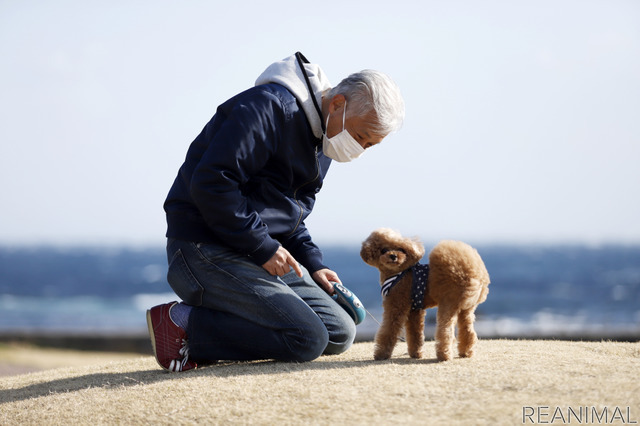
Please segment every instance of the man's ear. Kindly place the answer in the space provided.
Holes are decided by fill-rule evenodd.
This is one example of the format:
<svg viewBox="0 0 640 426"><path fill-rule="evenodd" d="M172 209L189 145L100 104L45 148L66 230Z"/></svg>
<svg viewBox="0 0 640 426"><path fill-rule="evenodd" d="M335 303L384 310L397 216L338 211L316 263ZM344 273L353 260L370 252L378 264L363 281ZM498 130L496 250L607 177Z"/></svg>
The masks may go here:
<svg viewBox="0 0 640 426"><path fill-rule="evenodd" d="M337 94L330 100L329 109L329 114L331 114L337 111L342 113L342 110L345 106L346 98L341 94Z"/></svg>

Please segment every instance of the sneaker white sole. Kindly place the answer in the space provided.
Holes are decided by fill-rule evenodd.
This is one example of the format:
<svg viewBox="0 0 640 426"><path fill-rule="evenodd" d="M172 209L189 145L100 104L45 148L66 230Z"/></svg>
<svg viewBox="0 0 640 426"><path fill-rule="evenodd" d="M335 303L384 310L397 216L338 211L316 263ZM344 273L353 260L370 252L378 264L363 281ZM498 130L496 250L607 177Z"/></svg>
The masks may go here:
<svg viewBox="0 0 640 426"><path fill-rule="evenodd" d="M151 314L150 309L146 311L147 324L153 350L154 356L158 364L159 365L166 371L172 371L162 366L162 365L158 359L157 355L155 337L152 320L151 319Z"/></svg>

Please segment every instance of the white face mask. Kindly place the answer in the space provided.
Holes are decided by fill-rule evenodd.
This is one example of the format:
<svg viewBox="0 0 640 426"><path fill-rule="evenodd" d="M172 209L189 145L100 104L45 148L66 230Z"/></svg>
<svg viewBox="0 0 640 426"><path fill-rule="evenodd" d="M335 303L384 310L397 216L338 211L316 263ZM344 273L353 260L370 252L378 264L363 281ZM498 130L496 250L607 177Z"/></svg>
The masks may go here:
<svg viewBox="0 0 640 426"><path fill-rule="evenodd" d="M339 133L331 138L327 138L326 131L323 137L323 151L325 155L333 160L340 162L349 162L363 154L365 150L350 134L345 128L346 108L346 100L343 110L343 130ZM328 115L325 127L326 129L328 126L329 116Z"/></svg>

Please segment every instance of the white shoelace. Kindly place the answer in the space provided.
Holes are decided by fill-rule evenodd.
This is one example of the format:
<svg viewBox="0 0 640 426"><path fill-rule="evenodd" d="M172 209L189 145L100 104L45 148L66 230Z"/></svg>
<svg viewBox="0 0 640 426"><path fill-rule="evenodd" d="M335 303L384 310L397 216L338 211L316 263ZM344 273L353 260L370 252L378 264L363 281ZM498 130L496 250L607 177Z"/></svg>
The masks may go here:
<svg viewBox="0 0 640 426"><path fill-rule="evenodd" d="M189 355L189 349L187 340L183 338L182 343L182 347L179 351L179 354L184 358L176 360L172 360L169 366L169 370L174 372L178 372L182 371L185 365L188 361Z"/></svg>

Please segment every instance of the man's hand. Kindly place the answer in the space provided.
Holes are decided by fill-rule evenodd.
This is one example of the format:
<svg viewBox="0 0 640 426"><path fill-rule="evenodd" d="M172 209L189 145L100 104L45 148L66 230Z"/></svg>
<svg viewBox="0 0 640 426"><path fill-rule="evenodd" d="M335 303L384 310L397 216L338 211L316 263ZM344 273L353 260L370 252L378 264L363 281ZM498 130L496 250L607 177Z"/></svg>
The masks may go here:
<svg viewBox="0 0 640 426"><path fill-rule="evenodd" d="M298 263L290 253L284 248L280 246L272 258L261 266L272 275L277 276L282 276L288 273L292 267L299 277L302 277L302 271Z"/></svg>
<svg viewBox="0 0 640 426"><path fill-rule="evenodd" d="M325 268L317 271L312 274L312 277L317 284L330 295L334 295L335 291L332 284L329 282L336 282L341 283L341 282L337 274L333 271Z"/></svg>

